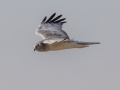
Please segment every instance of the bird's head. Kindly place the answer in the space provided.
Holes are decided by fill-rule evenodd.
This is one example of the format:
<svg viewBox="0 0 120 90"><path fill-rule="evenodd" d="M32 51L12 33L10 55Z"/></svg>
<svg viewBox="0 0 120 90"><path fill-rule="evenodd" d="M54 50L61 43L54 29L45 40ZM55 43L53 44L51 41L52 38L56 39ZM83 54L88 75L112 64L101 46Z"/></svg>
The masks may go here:
<svg viewBox="0 0 120 90"><path fill-rule="evenodd" d="M35 44L34 47L34 52L35 50L40 51L42 47L40 43L39 42Z"/></svg>

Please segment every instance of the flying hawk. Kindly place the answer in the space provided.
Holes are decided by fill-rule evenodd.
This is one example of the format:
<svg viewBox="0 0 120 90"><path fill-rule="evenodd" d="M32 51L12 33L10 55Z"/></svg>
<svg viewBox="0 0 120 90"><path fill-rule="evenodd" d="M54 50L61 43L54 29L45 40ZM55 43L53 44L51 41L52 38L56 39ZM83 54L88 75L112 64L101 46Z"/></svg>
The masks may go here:
<svg viewBox="0 0 120 90"><path fill-rule="evenodd" d="M46 16L45 17L42 21L41 24L36 31L36 34L42 37L43 39L43 40L38 42L34 47L34 51L36 50L41 52L52 51L67 49L74 48L84 48L90 46L88 45L99 44L101 43L97 42L90 42L76 41L72 39L70 39L67 33L63 30L62 29L62 25L67 22L64 21L66 18L59 19L63 16L61 15L60 15L56 17L55 18L56 13L54 13L48 20Z"/></svg>

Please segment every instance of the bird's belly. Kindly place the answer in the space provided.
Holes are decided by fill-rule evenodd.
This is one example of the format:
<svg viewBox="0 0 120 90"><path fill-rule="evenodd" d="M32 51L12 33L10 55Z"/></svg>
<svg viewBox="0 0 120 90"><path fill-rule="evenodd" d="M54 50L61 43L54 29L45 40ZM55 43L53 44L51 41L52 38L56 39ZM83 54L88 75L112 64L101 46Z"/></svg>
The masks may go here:
<svg viewBox="0 0 120 90"><path fill-rule="evenodd" d="M54 43L50 45L48 46L50 46L50 50L59 50L72 48L72 45L67 42L68 43L63 42L65 43L62 42L58 42L60 43Z"/></svg>
<svg viewBox="0 0 120 90"><path fill-rule="evenodd" d="M56 43L50 44L49 46L49 50L54 50L52 51L59 50L67 49L74 48L84 48L83 44L82 46L80 45L75 44L70 42L58 42Z"/></svg>

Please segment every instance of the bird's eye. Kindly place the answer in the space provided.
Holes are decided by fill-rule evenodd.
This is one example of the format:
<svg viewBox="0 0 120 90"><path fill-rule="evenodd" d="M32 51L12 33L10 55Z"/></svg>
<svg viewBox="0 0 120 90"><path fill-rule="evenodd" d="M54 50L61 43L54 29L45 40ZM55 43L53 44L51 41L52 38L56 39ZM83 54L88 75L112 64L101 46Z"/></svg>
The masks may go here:
<svg viewBox="0 0 120 90"><path fill-rule="evenodd" d="M39 43L38 45L35 47L39 47Z"/></svg>

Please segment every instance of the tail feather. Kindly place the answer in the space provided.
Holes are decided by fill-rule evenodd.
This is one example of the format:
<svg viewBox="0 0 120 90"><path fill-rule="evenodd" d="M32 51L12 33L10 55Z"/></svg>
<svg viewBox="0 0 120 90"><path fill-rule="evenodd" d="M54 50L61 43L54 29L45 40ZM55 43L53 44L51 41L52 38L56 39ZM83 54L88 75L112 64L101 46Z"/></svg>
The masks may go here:
<svg viewBox="0 0 120 90"><path fill-rule="evenodd" d="M100 44L100 42L87 42L79 41L81 42L77 41L74 41L72 42L80 45L89 45Z"/></svg>
<svg viewBox="0 0 120 90"><path fill-rule="evenodd" d="M85 45L89 45L100 44L100 42L78 42L78 44Z"/></svg>

